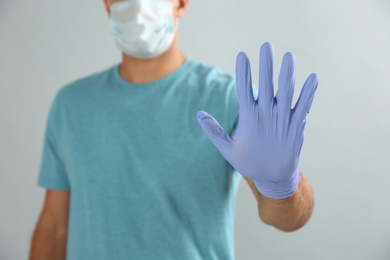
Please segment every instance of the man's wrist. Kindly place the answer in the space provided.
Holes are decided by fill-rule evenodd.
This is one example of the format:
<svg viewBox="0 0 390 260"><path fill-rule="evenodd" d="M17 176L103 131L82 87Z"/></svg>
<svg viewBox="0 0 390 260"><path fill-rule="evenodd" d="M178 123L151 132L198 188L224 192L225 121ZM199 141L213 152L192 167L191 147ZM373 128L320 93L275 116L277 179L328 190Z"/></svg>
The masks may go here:
<svg viewBox="0 0 390 260"><path fill-rule="evenodd" d="M257 190L263 195L270 198L277 199L284 199L289 197L293 195L295 192L297 190L300 178L300 173L298 168L297 168L294 173L291 179L285 182L273 182L265 180L257 181L259 180L253 180L254 183Z"/></svg>

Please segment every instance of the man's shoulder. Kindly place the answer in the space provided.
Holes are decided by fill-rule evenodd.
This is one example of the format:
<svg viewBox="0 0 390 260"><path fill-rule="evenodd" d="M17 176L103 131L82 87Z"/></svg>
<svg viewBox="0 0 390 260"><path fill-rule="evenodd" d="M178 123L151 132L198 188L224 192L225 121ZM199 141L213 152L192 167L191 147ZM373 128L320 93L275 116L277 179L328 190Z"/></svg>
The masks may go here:
<svg viewBox="0 0 390 260"><path fill-rule="evenodd" d="M231 74L222 70L222 69L217 66L208 65L204 63L197 61L191 61L191 72L195 74L204 87L224 87L231 86L235 84L235 77Z"/></svg>
<svg viewBox="0 0 390 260"><path fill-rule="evenodd" d="M110 78L111 70L112 72L113 66L105 69L74 80L60 88L57 95L63 98L70 97L68 96L74 97L74 95L78 95L87 94L95 90L99 89L100 86L106 85Z"/></svg>

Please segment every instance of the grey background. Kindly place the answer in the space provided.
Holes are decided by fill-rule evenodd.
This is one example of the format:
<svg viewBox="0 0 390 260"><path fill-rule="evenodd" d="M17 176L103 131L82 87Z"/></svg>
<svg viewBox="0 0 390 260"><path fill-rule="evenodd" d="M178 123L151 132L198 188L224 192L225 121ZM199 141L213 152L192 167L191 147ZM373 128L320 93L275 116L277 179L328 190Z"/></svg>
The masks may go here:
<svg viewBox="0 0 390 260"><path fill-rule="evenodd" d="M389 120L390 98L390 0L351 1L312 1L306 0L262 1L256 0L222 1L192 0L187 14L181 22L181 44L187 56L233 73L236 54L243 49L252 61L254 77L257 81L258 48L266 40L274 44L277 71L284 51L292 51L297 57L297 95L306 77L313 71L320 75L320 86L308 120L305 144L301 158L301 169L311 181L315 191L316 201L315 212L307 226L296 232L287 234L265 225L258 219L256 202L245 182L241 183L237 197L235 237L236 258L244 260L257 259L390 259L390 177L389 142L390 124ZM31 235L42 206L44 190L36 186L37 176L48 109L57 90L65 84L75 79L106 68L120 60L120 55L108 31L107 17L101 1L0 0L0 259L27 259Z"/></svg>

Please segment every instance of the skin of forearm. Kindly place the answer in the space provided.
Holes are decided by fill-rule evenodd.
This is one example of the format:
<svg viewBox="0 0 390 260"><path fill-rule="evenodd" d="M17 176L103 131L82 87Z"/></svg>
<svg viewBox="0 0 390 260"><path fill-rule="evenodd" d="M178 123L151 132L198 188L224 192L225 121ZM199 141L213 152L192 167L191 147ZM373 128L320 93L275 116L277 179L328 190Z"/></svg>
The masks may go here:
<svg viewBox="0 0 390 260"><path fill-rule="evenodd" d="M31 244L31 248L29 260L66 260L66 252L67 232L66 230L58 231L51 227L45 226L46 227L38 226L34 233Z"/></svg>
<svg viewBox="0 0 390 260"><path fill-rule="evenodd" d="M273 199L265 196L258 192L254 185L252 180L247 179L250 186L255 193L257 200L260 219L266 224L271 225L280 230L287 232L296 231L305 225L311 217L314 207L314 196L312 187L306 177L300 172L300 179L297 190L292 196L284 199Z"/></svg>

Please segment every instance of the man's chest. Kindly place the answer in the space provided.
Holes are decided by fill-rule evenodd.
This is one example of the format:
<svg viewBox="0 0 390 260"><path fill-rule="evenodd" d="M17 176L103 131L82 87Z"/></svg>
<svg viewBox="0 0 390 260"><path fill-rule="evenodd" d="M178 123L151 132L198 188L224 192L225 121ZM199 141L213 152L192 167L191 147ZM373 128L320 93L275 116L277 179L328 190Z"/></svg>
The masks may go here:
<svg viewBox="0 0 390 260"><path fill-rule="evenodd" d="M226 162L216 149L205 136L195 118L196 111L183 110L159 111L148 115L131 111L125 111L114 113L101 112L78 116L65 132L63 143L65 155L65 162L69 180L72 185L80 185L84 186L88 183L96 183L96 185L104 185L111 183L125 182L130 185L146 185L150 182L163 182L174 179L177 183L184 182L202 183L209 177L217 181L226 177L221 171L226 171Z"/></svg>

